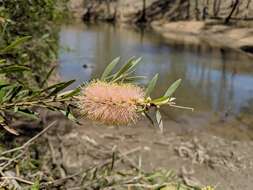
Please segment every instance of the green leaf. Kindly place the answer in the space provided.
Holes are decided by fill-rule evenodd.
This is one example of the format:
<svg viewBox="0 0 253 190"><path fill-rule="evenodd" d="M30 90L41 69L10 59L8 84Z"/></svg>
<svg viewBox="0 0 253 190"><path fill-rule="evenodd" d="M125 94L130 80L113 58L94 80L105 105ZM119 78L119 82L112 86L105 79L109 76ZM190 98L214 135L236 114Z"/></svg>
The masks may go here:
<svg viewBox="0 0 253 190"><path fill-rule="evenodd" d="M162 97L155 99L152 100L151 103L156 105L160 105L165 104L169 102L170 97L162 96L164 97Z"/></svg>
<svg viewBox="0 0 253 190"><path fill-rule="evenodd" d="M27 41L31 38L31 36L27 36L25 37L21 37L20 39L20 37L16 39L16 40L6 47L4 49L0 50L0 54L8 53L9 51L14 49L18 47L20 45Z"/></svg>
<svg viewBox="0 0 253 190"><path fill-rule="evenodd" d="M131 82L144 79L147 77L143 76L129 76L131 77L127 77L126 76L125 81L130 82Z"/></svg>
<svg viewBox="0 0 253 190"><path fill-rule="evenodd" d="M13 101L11 100L16 97L23 88L24 87L20 85L14 88L10 98L9 101Z"/></svg>
<svg viewBox="0 0 253 190"><path fill-rule="evenodd" d="M1 64L5 63L5 59L0 59L0 64Z"/></svg>
<svg viewBox="0 0 253 190"><path fill-rule="evenodd" d="M163 123L161 114L159 110L157 108L156 113L156 118L158 126L159 127L162 132L163 130Z"/></svg>
<svg viewBox="0 0 253 190"><path fill-rule="evenodd" d="M29 67L18 65L10 65L6 66L0 67L0 74L6 74L10 73L17 72L29 71L30 69Z"/></svg>
<svg viewBox="0 0 253 190"><path fill-rule="evenodd" d="M132 69L137 66L138 62L139 64L142 58L135 59L134 57L133 57L129 59L127 63L128 64L123 65L117 73L116 72L113 78L114 83L115 82L123 75L127 76L126 73L131 72Z"/></svg>
<svg viewBox="0 0 253 190"><path fill-rule="evenodd" d="M5 120L3 116L1 114L0 116L0 124L5 122Z"/></svg>
<svg viewBox="0 0 253 190"><path fill-rule="evenodd" d="M30 190L39 190L40 189L40 185L38 180L31 186Z"/></svg>
<svg viewBox="0 0 253 190"><path fill-rule="evenodd" d="M148 84L148 85L145 91L145 97L148 97L151 93L155 87L156 84L158 79L158 74L156 74L151 80Z"/></svg>
<svg viewBox="0 0 253 190"><path fill-rule="evenodd" d="M4 85L0 85L0 102L2 102L3 98L4 97L6 93L6 89L4 89L4 88L10 85L7 84L2 84Z"/></svg>
<svg viewBox="0 0 253 190"><path fill-rule="evenodd" d="M71 81L56 83L58 84L54 84L44 89L43 89L39 92L37 93L42 94L40 93L51 91L49 90L54 89L49 95L49 96L56 95L57 93L70 85L76 81L74 80L69 80Z"/></svg>
<svg viewBox="0 0 253 190"><path fill-rule="evenodd" d="M13 86L9 86L8 89L5 94L3 98L2 99L3 102L9 101L9 102L13 101L11 100L16 97L21 90L22 90L23 86L19 85L18 86L14 85Z"/></svg>
<svg viewBox="0 0 253 190"><path fill-rule="evenodd" d="M65 110L61 110L59 111L63 113L62 114L68 118L70 120L74 122L78 123L78 121L75 117L70 111L69 106L65 112Z"/></svg>
<svg viewBox="0 0 253 190"><path fill-rule="evenodd" d="M142 112L149 121L153 127L154 125L155 127L153 119L151 117L148 113L149 112L144 111Z"/></svg>
<svg viewBox="0 0 253 190"><path fill-rule="evenodd" d="M14 112L18 114L33 120L37 120L38 118L38 113L32 111L26 108L27 109L18 108L16 106Z"/></svg>
<svg viewBox="0 0 253 190"><path fill-rule="evenodd" d="M54 68L53 66L47 74L45 78L41 84L42 87L44 87L48 79L51 75L55 69L56 67L55 65Z"/></svg>
<svg viewBox="0 0 253 190"><path fill-rule="evenodd" d="M171 96L179 86L182 80L183 79L179 79L173 83L167 90L164 95L166 97L171 97Z"/></svg>
<svg viewBox="0 0 253 190"><path fill-rule="evenodd" d="M72 80L58 84L55 88L49 95L50 96L56 95L57 93L69 86L73 83L75 82L75 80Z"/></svg>
<svg viewBox="0 0 253 190"><path fill-rule="evenodd" d="M10 84L0 84L0 90L6 87L10 86Z"/></svg>
<svg viewBox="0 0 253 190"><path fill-rule="evenodd" d="M58 95L59 97L64 98L68 98L72 97L76 95L80 92L81 89L80 88L76 88L76 89L65 92L62 93Z"/></svg>
<svg viewBox="0 0 253 190"><path fill-rule="evenodd" d="M105 69L101 77L101 80L105 80L106 77L110 75L112 71L119 62L120 61L120 57L118 57L114 59Z"/></svg>

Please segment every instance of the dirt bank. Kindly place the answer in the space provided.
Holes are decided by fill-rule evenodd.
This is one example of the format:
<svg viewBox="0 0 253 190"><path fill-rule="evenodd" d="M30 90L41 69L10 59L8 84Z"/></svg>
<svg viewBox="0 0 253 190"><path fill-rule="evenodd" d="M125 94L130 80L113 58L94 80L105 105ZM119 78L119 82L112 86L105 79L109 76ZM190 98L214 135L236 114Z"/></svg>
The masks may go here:
<svg viewBox="0 0 253 190"><path fill-rule="evenodd" d="M159 179L162 171L168 174L170 182L182 181L189 186L196 186L201 187L212 184L218 190L252 190L253 184L252 178L253 168L253 143L249 131L243 128L252 127L253 121L251 115L235 119L221 120L217 118L211 122L207 122L206 118L192 121L182 117L176 120L164 119L164 133L160 132L158 128L152 127L146 120L142 120L133 126L116 127L100 125L87 120L80 120L81 125L76 125L58 114L43 115L43 121L44 125L57 121L56 125L44 132L42 137L36 139L36 143L31 145L28 149L22 150L23 156L21 160L13 163L14 167L10 167L5 172L13 178L12 182L19 190L21 184L19 180L26 179L25 183L31 184L35 179L40 180L41 189L76 189L127 189L123 184L128 185L129 181L138 185L145 179L138 181L140 177L150 177L154 180ZM37 123L25 125L27 130L19 131L22 135L18 137L8 137L3 143L10 146L12 141L22 145L23 141L41 133ZM0 187L5 183L0 180ZM142 189L156 189L143 187ZM113 168L113 171L107 169Z"/></svg>
<svg viewBox="0 0 253 190"><path fill-rule="evenodd" d="M197 44L206 43L214 47L219 47L232 48L249 54L253 54L253 27L239 26L227 26L220 23L220 24L215 21L209 20L211 21L188 21L168 22L158 21L151 23L151 27L156 31L161 34L167 39L174 42L180 43Z"/></svg>
<svg viewBox="0 0 253 190"><path fill-rule="evenodd" d="M253 146L252 141L244 140L243 141L227 139L220 136L216 136L215 132L207 133L196 126L194 129L194 124L171 121L165 121L165 130L163 134L157 129L150 126L148 122L144 121L140 121L136 126L124 127L111 127L98 125L89 121L82 120L82 126L74 126L64 120L60 120L57 130L50 131L47 137L49 140L51 148L46 155L54 153L57 157L55 158L61 165L67 175L71 175L103 162L111 158L112 152L116 150L123 153L133 152L126 157L125 162L130 162L132 167L137 166L146 172L160 170L171 170L187 184L191 186L201 186L213 184L217 190L236 190L240 189L247 190L251 190L253 186L251 178L253 171ZM212 128L217 127L218 123L213 123L203 127L207 127ZM223 124L219 123L219 127L225 131ZM233 122L231 122L226 126L231 126Z"/></svg>
<svg viewBox="0 0 253 190"><path fill-rule="evenodd" d="M144 5L142 0L137 1L131 0L120 0L100 1L94 0L86 1L74 0L70 2L70 7L73 11L76 17L82 18L86 21L93 21L97 20L121 23L126 23L130 24L143 23L150 26L156 31L164 36L169 40L180 43L184 42L197 44L202 43L207 43L213 46L233 48L246 53L251 54L253 53L253 2L249 1L240 1L235 5L236 1L228 0L223 1L215 0L206 1L202 0L195 1L181 0L167 0L163 1L151 0L146 0ZM226 25L226 21L231 13L231 18ZM232 13L233 7L235 8Z"/></svg>

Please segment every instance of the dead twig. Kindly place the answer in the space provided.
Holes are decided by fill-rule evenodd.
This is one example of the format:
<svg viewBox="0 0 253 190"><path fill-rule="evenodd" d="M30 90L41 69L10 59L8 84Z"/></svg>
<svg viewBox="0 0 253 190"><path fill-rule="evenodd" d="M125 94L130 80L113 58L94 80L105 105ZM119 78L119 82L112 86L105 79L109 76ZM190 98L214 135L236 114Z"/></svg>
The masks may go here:
<svg viewBox="0 0 253 190"><path fill-rule="evenodd" d="M127 155L137 152L141 150L141 147L137 147L135 148L123 153L122 152L116 161L115 159L115 163L120 161L127 157ZM104 167L104 166L109 164L111 163L111 159L106 160L105 162L103 162L97 166L91 168L99 168Z"/></svg>
<svg viewBox="0 0 253 190"><path fill-rule="evenodd" d="M40 132L36 135L30 139L25 143L22 146L5 151L0 154L2 156L11 153L19 151L22 151L14 157L9 159L5 159L6 161L2 163L0 169L0 173L2 177L3 178L7 178L9 177L4 174L4 170L14 162L15 162L23 156L25 155L27 147L28 147L32 144L33 144L36 139L42 135L50 128L55 125L56 121L54 121L45 128ZM22 178L14 177L20 179ZM12 178L14 179L13 176ZM27 180L26 182L28 182Z"/></svg>
<svg viewBox="0 0 253 190"><path fill-rule="evenodd" d="M29 185L33 185L34 183L30 181L23 179L19 177L11 176L7 176L5 177L0 177L1 180L7 180L5 179L10 180L12 180L13 179L22 183L29 184Z"/></svg>
<svg viewBox="0 0 253 190"><path fill-rule="evenodd" d="M32 142L33 144L35 140L42 135L50 128L55 125L56 121L54 121L50 124L40 132L36 135L30 139L25 143L22 146L18 147L5 151L0 154L2 156L13 152L22 150L26 148L32 144Z"/></svg>

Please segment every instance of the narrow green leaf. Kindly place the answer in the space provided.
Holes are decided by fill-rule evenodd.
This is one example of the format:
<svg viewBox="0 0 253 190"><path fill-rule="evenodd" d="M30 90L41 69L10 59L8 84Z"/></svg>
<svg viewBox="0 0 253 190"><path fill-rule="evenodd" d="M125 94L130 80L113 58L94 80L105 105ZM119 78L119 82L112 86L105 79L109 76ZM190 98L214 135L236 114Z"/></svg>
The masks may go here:
<svg viewBox="0 0 253 190"><path fill-rule="evenodd" d="M0 117L0 124L4 122L5 122L5 120L3 116L1 114Z"/></svg>
<svg viewBox="0 0 253 190"><path fill-rule="evenodd" d="M135 59L133 56L132 58L130 58L126 64L122 66L120 70L116 73L115 74L113 78L113 80L115 83L118 79L119 78L126 73L131 72L132 69L137 66L138 62L139 64L142 58ZM126 74L125 76L127 76Z"/></svg>
<svg viewBox="0 0 253 190"><path fill-rule="evenodd" d="M0 54L3 54L8 52L13 49L18 47L20 45L27 41L31 38L31 36L27 36L25 37L21 37L20 39L20 37L16 39L16 40L6 47L4 49L0 50Z"/></svg>
<svg viewBox="0 0 253 190"><path fill-rule="evenodd" d="M127 77L126 76L125 81L129 82L141 80L147 78L144 76L129 76L131 77Z"/></svg>
<svg viewBox="0 0 253 190"><path fill-rule="evenodd" d="M70 120L74 122L78 122L74 115L68 110L67 111L63 110L60 110L60 112Z"/></svg>
<svg viewBox="0 0 253 190"><path fill-rule="evenodd" d="M26 109L19 108L15 108L15 113L16 113L22 116L26 117L30 119L37 120L38 118L38 113L32 111L26 108Z"/></svg>
<svg viewBox="0 0 253 190"><path fill-rule="evenodd" d="M50 96L56 95L57 93L71 85L71 84L75 82L75 80L69 80L71 81L64 82L60 84L58 84L55 88L49 95Z"/></svg>
<svg viewBox="0 0 253 190"><path fill-rule="evenodd" d="M154 122L150 115L145 111L143 112L142 112L149 121L153 127L154 125L155 127Z"/></svg>
<svg viewBox="0 0 253 190"><path fill-rule="evenodd" d="M10 84L0 84L0 90L3 88L10 86Z"/></svg>
<svg viewBox="0 0 253 190"><path fill-rule="evenodd" d="M155 99L152 100L151 103L156 105L160 105L168 103L168 102L170 98L171 97L162 96L164 97L162 97Z"/></svg>
<svg viewBox="0 0 253 190"><path fill-rule="evenodd" d="M2 99L2 102L6 102L7 101L11 102L13 98L15 98L22 89L23 87L21 85L15 86L17 85L11 85L13 86L8 86L6 90L6 94L5 92L4 95Z"/></svg>
<svg viewBox="0 0 253 190"><path fill-rule="evenodd" d="M120 57L118 57L114 59L105 69L101 77L101 80L105 80L106 77L110 75L112 71L119 62L120 61Z"/></svg>
<svg viewBox="0 0 253 190"><path fill-rule="evenodd" d="M30 69L29 67L18 65L8 65L10 66L6 66L0 67L0 74L6 74L10 73L17 72L29 71Z"/></svg>
<svg viewBox="0 0 253 190"><path fill-rule="evenodd" d="M179 79L173 83L167 90L164 95L166 97L171 97L171 96L179 86L182 80L183 79Z"/></svg>
<svg viewBox="0 0 253 190"><path fill-rule="evenodd" d="M38 180L31 186L30 190L39 190L40 189L40 185Z"/></svg>
<svg viewBox="0 0 253 190"><path fill-rule="evenodd" d="M76 81L74 80L69 80L71 81L56 83L58 84L54 84L46 88L41 90L41 91L38 92L38 94L40 94L44 92L49 92L51 89L52 91L49 95L49 96L54 95L58 94L57 93L70 85ZM53 89L55 90L52 90Z"/></svg>
<svg viewBox="0 0 253 190"><path fill-rule="evenodd" d="M180 190L181 188L181 183L179 181L177 185L177 190Z"/></svg>
<svg viewBox="0 0 253 190"><path fill-rule="evenodd" d="M61 83L57 83L50 86L40 91L42 92L46 92L50 90L61 86L65 84L67 82L59 82ZM74 83L74 80L70 80L73 81ZM69 81L68 80L68 82L69 82Z"/></svg>
<svg viewBox="0 0 253 190"><path fill-rule="evenodd" d="M151 80L148 84L148 85L145 91L145 97L148 97L154 89L158 79L158 74L156 74Z"/></svg>
<svg viewBox="0 0 253 190"><path fill-rule="evenodd" d="M51 71L49 71L41 84L42 87L44 87L48 79L51 75L52 74L56 67L56 66L53 67L49 70Z"/></svg>
<svg viewBox="0 0 253 190"><path fill-rule="evenodd" d="M5 95L7 90L6 91L6 87L10 86L10 84L6 84L2 83L4 84L0 84L0 101L1 103Z"/></svg>
<svg viewBox="0 0 253 190"><path fill-rule="evenodd" d="M76 88L76 89L61 93L60 95L59 93L59 97L64 98L68 98L72 97L76 95L80 92L81 89L80 88Z"/></svg>
<svg viewBox="0 0 253 190"><path fill-rule="evenodd" d="M159 110L157 108L156 113L156 118L158 126L159 127L162 132L163 130L163 123L161 114Z"/></svg>
<svg viewBox="0 0 253 190"><path fill-rule="evenodd" d="M12 101L12 99L16 97L23 88L24 87L20 85L14 88L10 98L8 101Z"/></svg>

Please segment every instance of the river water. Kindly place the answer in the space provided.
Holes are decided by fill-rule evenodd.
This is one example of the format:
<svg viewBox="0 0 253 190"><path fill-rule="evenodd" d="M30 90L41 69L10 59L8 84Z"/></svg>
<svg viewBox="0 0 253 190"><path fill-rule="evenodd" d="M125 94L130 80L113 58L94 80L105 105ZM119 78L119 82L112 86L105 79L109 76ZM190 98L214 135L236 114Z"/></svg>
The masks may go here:
<svg viewBox="0 0 253 190"><path fill-rule="evenodd" d="M239 52L226 49L213 48L205 44L199 45L180 44L168 41L159 35L151 31L142 31L121 27L116 27L107 24L85 25L81 23L62 27L60 34L60 43L62 48L59 53L60 62L59 71L60 75L63 80L77 79L75 86L98 76L102 73L107 64L115 57L120 56L124 62L132 56L141 57L144 59L135 73L146 76L148 78L139 82L145 84L157 73L159 73L159 81L156 89L153 95L155 97L163 94L168 85L179 78L183 79L182 84L175 94L179 105L194 107L194 113L202 113L226 115L239 115L245 113L249 113L253 106L253 59ZM182 113L191 117L193 113L189 111L163 109L164 115L181 115Z"/></svg>

